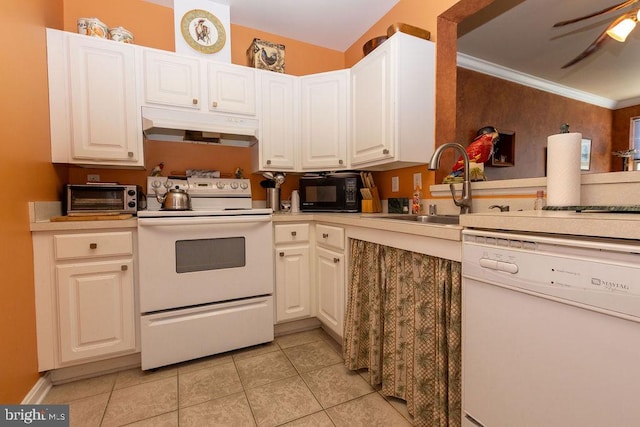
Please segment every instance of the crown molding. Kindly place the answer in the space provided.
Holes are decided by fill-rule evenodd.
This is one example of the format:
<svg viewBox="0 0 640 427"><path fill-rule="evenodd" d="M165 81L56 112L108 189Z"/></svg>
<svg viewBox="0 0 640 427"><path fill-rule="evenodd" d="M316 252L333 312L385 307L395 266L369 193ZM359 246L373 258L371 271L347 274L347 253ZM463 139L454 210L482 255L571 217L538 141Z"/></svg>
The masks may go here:
<svg viewBox="0 0 640 427"><path fill-rule="evenodd" d="M461 53L457 53L457 65L463 68L489 75L526 86L580 101L610 109L612 110L640 104L640 98L632 98L621 101L617 101L575 89L546 80L486 61Z"/></svg>

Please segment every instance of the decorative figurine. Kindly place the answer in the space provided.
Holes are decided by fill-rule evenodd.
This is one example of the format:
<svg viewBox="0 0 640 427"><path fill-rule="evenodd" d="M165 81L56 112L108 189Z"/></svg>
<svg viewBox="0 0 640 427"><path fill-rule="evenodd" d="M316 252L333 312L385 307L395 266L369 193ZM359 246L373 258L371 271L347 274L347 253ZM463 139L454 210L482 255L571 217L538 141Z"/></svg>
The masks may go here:
<svg viewBox="0 0 640 427"><path fill-rule="evenodd" d="M235 169L234 175L236 179L243 179L244 177L243 173L243 169L239 167Z"/></svg>
<svg viewBox="0 0 640 427"><path fill-rule="evenodd" d="M151 176L155 177L158 176L162 176L162 171L164 167L164 162L160 162L159 164L154 167L151 171Z"/></svg>
<svg viewBox="0 0 640 427"><path fill-rule="evenodd" d="M490 159L493 153L495 145L499 138L499 134L495 128L491 126L480 129L478 135L466 148L470 163L475 163L479 164L484 163ZM464 169L464 162L461 156L452 168L452 174L450 175L458 176L462 174Z"/></svg>

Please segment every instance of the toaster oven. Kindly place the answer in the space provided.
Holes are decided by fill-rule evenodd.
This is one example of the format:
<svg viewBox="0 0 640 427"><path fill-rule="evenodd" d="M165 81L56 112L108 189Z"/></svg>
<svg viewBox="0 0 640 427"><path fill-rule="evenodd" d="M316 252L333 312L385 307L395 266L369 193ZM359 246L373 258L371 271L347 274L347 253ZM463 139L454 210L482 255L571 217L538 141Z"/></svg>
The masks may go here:
<svg viewBox="0 0 640 427"><path fill-rule="evenodd" d="M125 213L136 214L138 210L143 209L144 197L140 186L134 185L126 185L106 183L86 184L65 184L64 193L63 209L66 214L71 216L84 214Z"/></svg>

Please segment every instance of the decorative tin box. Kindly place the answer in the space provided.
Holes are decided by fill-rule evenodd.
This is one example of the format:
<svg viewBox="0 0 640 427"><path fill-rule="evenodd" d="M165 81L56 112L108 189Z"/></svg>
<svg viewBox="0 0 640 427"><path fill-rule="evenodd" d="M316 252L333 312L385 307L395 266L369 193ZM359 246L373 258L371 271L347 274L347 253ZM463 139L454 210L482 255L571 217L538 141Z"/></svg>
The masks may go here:
<svg viewBox="0 0 640 427"><path fill-rule="evenodd" d="M285 45L273 43L256 38L254 38L252 43L247 50L246 55L247 55L248 65L255 68L262 69L283 73L285 72Z"/></svg>

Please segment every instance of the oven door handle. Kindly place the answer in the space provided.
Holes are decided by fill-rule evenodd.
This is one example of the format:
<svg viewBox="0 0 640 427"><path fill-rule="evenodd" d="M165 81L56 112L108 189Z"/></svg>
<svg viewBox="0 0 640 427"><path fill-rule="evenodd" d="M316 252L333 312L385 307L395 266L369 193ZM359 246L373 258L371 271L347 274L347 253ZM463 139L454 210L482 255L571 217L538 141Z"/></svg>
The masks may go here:
<svg viewBox="0 0 640 427"><path fill-rule="evenodd" d="M270 215L265 215L261 216L239 216L235 217L231 216L217 217L199 217L155 218L138 218L138 226L155 226L196 225L211 225L216 224L220 225L229 224L252 223L265 222L271 222L272 219Z"/></svg>

